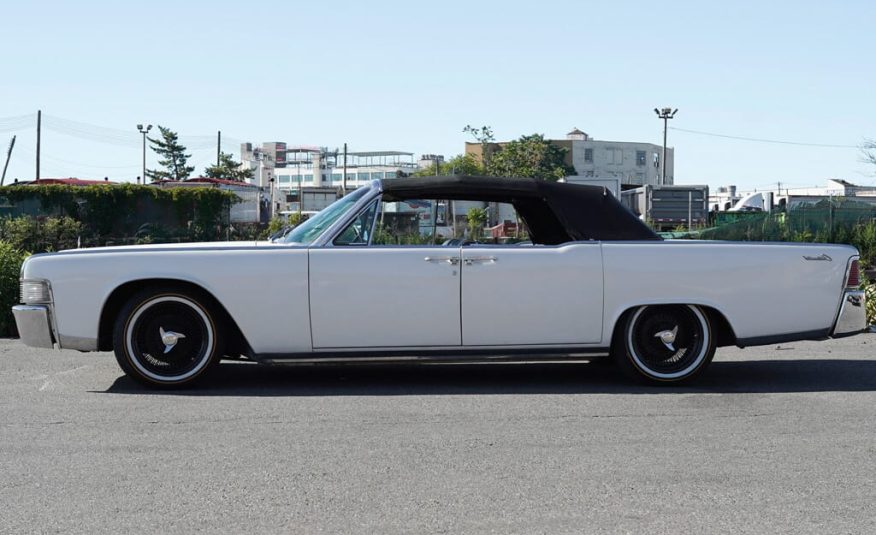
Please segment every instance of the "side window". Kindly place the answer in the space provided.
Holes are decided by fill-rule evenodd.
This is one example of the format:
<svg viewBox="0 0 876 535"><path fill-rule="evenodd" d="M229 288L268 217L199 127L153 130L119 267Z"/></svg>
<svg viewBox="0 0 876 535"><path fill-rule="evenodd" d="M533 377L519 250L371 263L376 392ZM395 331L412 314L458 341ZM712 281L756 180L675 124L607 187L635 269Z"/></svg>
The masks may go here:
<svg viewBox="0 0 876 535"><path fill-rule="evenodd" d="M333 244L339 246L361 246L368 245L371 238L372 230L378 205L378 201L376 201L363 211L335 238Z"/></svg>
<svg viewBox="0 0 876 535"><path fill-rule="evenodd" d="M432 237L433 219L436 202L432 200L422 199L409 199L403 201L383 202L373 242L376 245L426 245L433 244ZM437 230L437 220L436 223L436 235L441 235Z"/></svg>
<svg viewBox="0 0 876 535"><path fill-rule="evenodd" d="M372 243L376 245L438 245L457 246L481 243L492 244L515 243L529 238L524 222L511 204L479 201L428 199L407 199L402 201L384 202L380 211Z"/></svg>

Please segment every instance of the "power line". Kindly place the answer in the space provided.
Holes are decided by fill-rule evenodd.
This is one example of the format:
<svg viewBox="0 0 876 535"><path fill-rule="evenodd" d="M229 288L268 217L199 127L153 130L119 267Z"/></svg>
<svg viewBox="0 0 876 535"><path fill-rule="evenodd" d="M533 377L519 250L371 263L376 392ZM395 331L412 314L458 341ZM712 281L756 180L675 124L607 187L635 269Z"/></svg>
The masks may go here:
<svg viewBox="0 0 876 535"><path fill-rule="evenodd" d="M45 127L55 132L74 137L109 144L124 146L139 147L141 141L138 133L111 128L102 127L92 124L69 120L46 114L45 117Z"/></svg>
<svg viewBox="0 0 876 535"><path fill-rule="evenodd" d="M27 130L35 128L35 124L36 114L34 113L24 115L5 117L0 118L0 133L12 132L17 131Z"/></svg>
<svg viewBox="0 0 876 535"><path fill-rule="evenodd" d="M68 160L43 154L42 159L53 161L60 163L92 168L97 169L109 169L113 170L126 169L140 169L139 165L110 166L89 164L85 163ZM26 148L16 149L16 150L28 156L35 156L34 152Z"/></svg>
<svg viewBox="0 0 876 535"><path fill-rule="evenodd" d="M139 147L142 140L137 132L128 130L101 126L85 122L71 120L48 114L43 114L43 128L64 135L77 138L111 145L131 147ZM35 125L36 113L17 116L0 117L0 133L10 132L33 129ZM179 142L184 145L190 150L197 150L216 149L216 139L214 135L191 135L179 134ZM228 148L232 149L243 141L226 136L222 143L223 149Z"/></svg>
<svg viewBox="0 0 876 535"><path fill-rule="evenodd" d="M861 147L855 145L831 144L812 143L756 138L729 135L695 130L673 127L668 127L673 130L688 133L737 140L754 142L803 146L827 148L852 148L857 149Z"/></svg>

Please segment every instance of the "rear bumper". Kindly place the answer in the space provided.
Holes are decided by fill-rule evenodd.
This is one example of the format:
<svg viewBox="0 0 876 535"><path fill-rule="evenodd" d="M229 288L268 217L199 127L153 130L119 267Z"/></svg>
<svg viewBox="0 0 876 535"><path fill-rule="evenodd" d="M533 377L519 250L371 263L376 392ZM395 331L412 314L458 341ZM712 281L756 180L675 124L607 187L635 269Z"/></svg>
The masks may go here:
<svg viewBox="0 0 876 535"><path fill-rule="evenodd" d="M831 334L832 337L838 337L847 336L860 333L868 329L868 324L866 314L866 299L865 292L861 290L847 290L844 293L839 313L833 330Z"/></svg>
<svg viewBox="0 0 876 535"><path fill-rule="evenodd" d="M51 312L48 306L42 305L17 305L12 308L20 338L23 343L28 346L42 348L54 348L54 339L51 321Z"/></svg>

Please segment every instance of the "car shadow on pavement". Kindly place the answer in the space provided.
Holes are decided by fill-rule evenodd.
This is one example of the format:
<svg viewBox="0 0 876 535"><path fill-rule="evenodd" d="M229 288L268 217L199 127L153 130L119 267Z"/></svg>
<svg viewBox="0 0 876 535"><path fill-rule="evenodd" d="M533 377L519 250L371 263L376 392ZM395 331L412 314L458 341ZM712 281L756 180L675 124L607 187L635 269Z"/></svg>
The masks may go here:
<svg viewBox="0 0 876 535"><path fill-rule="evenodd" d="M371 365L264 366L246 362L224 362L205 383L194 388L175 390L150 390L122 375L105 392L117 394L166 394L200 396L383 396L429 395L575 394L736 393L772 393L850 391L876 391L876 360L831 360L782 360L714 362L704 376L692 385L668 387L638 385L624 377L611 366L594 362L503 364Z"/></svg>

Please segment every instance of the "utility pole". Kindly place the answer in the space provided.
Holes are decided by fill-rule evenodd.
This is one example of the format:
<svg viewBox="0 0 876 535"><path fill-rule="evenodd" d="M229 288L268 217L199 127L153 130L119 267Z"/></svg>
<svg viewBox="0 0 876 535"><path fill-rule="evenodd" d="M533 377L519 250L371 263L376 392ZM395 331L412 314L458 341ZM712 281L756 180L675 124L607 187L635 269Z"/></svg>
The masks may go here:
<svg viewBox="0 0 876 535"><path fill-rule="evenodd" d="M347 143L344 143L343 163L342 190L342 196L346 196L347 178L347 154L348 156L347 147Z"/></svg>
<svg viewBox="0 0 876 535"><path fill-rule="evenodd" d="M152 126L153 125L149 124L144 128L142 124L138 124L137 127L138 131L142 134L142 180L143 180L142 184L145 185L146 183L146 138L147 132L151 130Z"/></svg>
<svg viewBox="0 0 876 535"><path fill-rule="evenodd" d="M297 168L298 170L298 209L299 223L301 219L303 203L303 182L302 178L300 174L300 162Z"/></svg>
<svg viewBox="0 0 876 535"><path fill-rule="evenodd" d="M2 186L5 180L5 176L7 171L9 161L11 157L11 153L15 144L16 136L13 136L8 149L6 161L3 169L2 176L0 179L0 186Z"/></svg>
<svg viewBox="0 0 876 535"><path fill-rule="evenodd" d="M40 179L40 162L41 140L41 110L38 110L37 121L36 153L36 173L35 177L37 183Z"/></svg>
<svg viewBox="0 0 876 535"><path fill-rule="evenodd" d="M270 219L274 218L275 209L274 192L274 177L272 176L269 181L270 187L270 202L271 202L269 214L270 214Z"/></svg>
<svg viewBox="0 0 876 535"><path fill-rule="evenodd" d="M217 134L217 164L216 162L217 167L219 167L221 163L221 131L218 131Z"/></svg>
<svg viewBox="0 0 876 535"><path fill-rule="evenodd" d="M659 110L655 107L654 111L658 117L664 121L664 125L663 148L661 166L662 172L661 185L665 185L666 181L666 161L667 139L668 120L674 118L674 117L678 110L666 107Z"/></svg>

